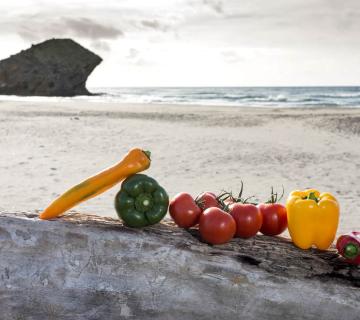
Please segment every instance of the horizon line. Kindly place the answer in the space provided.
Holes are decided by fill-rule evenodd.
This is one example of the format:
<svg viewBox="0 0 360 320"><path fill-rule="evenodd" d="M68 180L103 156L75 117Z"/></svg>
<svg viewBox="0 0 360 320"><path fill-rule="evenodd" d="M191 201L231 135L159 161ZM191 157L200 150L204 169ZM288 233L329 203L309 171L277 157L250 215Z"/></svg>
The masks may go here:
<svg viewBox="0 0 360 320"><path fill-rule="evenodd" d="M86 86L89 88L171 88L226 88L360 88L360 84L358 85L268 85L240 86L220 86L222 85L216 86L202 86L204 85L198 86Z"/></svg>

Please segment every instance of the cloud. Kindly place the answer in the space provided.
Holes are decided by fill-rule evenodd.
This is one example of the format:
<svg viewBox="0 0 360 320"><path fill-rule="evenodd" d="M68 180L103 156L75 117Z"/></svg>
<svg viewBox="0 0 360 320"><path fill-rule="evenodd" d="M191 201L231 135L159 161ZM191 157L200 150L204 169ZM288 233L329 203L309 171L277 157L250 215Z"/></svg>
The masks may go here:
<svg viewBox="0 0 360 320"><path fill-rule="evenodd" d="M160 24L159 21L155 20L142 20L141 23L143 26L155 29L159 29L160 28Z"/></svg>
<svg viewBox="0 0 360 320"><path fill-rule="evenodd" d="M239 56L237 52L234 50L224 50L226 51L222 51L221 53L224 59L224 61L230 64L239 62L245 59Z"/></svg>
<svg viewBox="0 0 360 320"><path fill-rule="evenodd" d="M68 37L77 39L99 50L107 51L110 45L117 46L114 40L124 38L123 45L128 49L133 46L138 46L138 42L151 43L152 47L158 43L175 41L180 45L189 46L193 43L197 46L224 48L248 47L291 48L342 48L360 47L360 42L355 40L360 26L360 0L347 0L347 5L343 6L343 0L311 0L311 7L302 0L278 0L274 2L262 0L184 0L143 2L139 0L109 0L105 2L100 0L92 0L90 6L83 6L80 0L55 0L48 2L37 0L26 0L40 3L31 7L32 11L25 10L17 6L10 10L12 1L0 5L0 11L6 12L0 21L0 35L16 35L27 41L33 42L55 37ZM24 14L24 12L33 12L33 14Z"/></svg>
<svg viewBox="0 0 360 320"><path fill-rule="evenodd" d="M169 28L168 26L161 23L157 20L155 19L153 20L141 20L141 22L140 22L143 27L165 32L169 30Z"/></svg>
<svg viewBox="0 0 360 320"><path fill-rule="evenodd" d="M109 50L108 45L102 40L112 40L124 36L124 32L114 26L102 24L92 19L83 17L73 18L64 18L66 17L56 18L50 17L43 19L39 19L36 14L31 16L21 16L17 21L17 27L16 25L17 34L23 39L27 41L38 41L55 37L73 37L82 39L91 40L94 46L100 48L103 50ZM30 25L28 21L32 21Z"/></svg>
<svg viewBox="0 0 360 320"><path fill-rule="evenodd" d="M96 40L91 43L91 47L97 50L109 52L107 51L110 51L110 47L108 43L106 41Z"/></svg>
<svg viewBox="0 0 360 320"><path fill-rule="evenodd" d="M35 41L39 40L39 34L36 34L32 31L27 28L20 27L19 29L18 27L17 33L22 39L30 41Z"/></svg>
<svg viewBox="0 0 360 320"><path fill-rule="evenodd" d="M66 29L77 36L84 38L95 40L102 39L115 39L125 34L122 31L112 26L104 25L101 24L88 18L76 18L78 19L70 18L63 18L63 22Z"/></svg>
<svg viewBox="0 0 360 320"><path fill-rule="evenodd" d="M126 57L127 61L131 64L138 67L147 65L151 65L152 63L148 58L146 54L146 52L144 56L138 49L132 48L130 48L127 56Z"/></svg>
<svg viewBox="0 0 360 320"><path fill-rule="evenodd" d="M204 4L209 7L217 13L219 14L223 14L224 13L224 9L223 2L219 0L203 0L203 4Z"/></svg>
<svg viewBox="0 0 360 320"><path fill-rule="evenodd" d="M137 57L138 57L139 53L139 51L138 50L134 48L130 48L129 51L129 53L127 57L129 59L133 59Z"/></svg>

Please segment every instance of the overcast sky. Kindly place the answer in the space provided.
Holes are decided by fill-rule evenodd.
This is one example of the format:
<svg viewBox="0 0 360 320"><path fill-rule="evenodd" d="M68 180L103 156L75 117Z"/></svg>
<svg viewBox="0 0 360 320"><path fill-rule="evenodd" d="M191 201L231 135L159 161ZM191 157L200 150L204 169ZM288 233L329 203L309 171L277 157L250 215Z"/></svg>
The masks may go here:
<svg viewBox="0 0 360 320"><path fill-rule="evenodd" d="M264 85L360 85L360 0L137 0L42 0L0 0L0 60L35 43L54 37L70 37L101 56L105 60L96 69L89 79L88 86L241 86Z"/></svg>

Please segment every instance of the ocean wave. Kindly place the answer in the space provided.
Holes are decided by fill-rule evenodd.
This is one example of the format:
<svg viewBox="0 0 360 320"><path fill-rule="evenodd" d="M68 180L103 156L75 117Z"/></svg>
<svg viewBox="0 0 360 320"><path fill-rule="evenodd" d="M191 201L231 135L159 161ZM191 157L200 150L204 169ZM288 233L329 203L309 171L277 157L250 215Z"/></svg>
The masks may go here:
<svg viewBox="0 0 360 320"><path fill-rule="evenodd" d="M360 106L360 87L302 87L298 88L294 87L263 87L233 88L235 87L223 88L225 87L217 88L112 88L90 88L90 91L97 94L93 96L82 96L69 98L55 97L32 97L0 96L0 101L62 101L83 100L97 102L133 103L156 104L207 105L271 107L356 107Z"/></svg>
<svg viewBox="0 0 360 320"><path fill-rule="evenodd" d="M338 93L340 94L325 94L315 95L316 98L323 99L360 99L360 94L342 94Z"/></svg>
<svg viewBox="0 0 360 320"><path fill-rule="evenodd" d="M279 95L273 96L269 96L265 98L260 100L260 101L267 102L287 102L288 100L284 95L280 94Z"/></svg>

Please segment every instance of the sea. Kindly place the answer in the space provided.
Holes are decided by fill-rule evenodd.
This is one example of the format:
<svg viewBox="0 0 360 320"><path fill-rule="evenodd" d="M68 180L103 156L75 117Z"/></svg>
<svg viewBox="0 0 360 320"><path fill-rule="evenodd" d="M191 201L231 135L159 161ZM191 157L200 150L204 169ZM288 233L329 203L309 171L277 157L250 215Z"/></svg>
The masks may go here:
<svg viewBox="0 0 360 320"><path fill-rule="evenodd" d="M337 108L346 107L360 107L360 86L347 86L341 87L336 87L94 87L88 89L96 95L90 96L79 96L70 98L50 97L29 97L7 96L0 96L0 101L9 100L23 100L32 101L53 100L82 100L123 103L160 104L193 105L248 107L292 108L331 107Z"/></svg>

